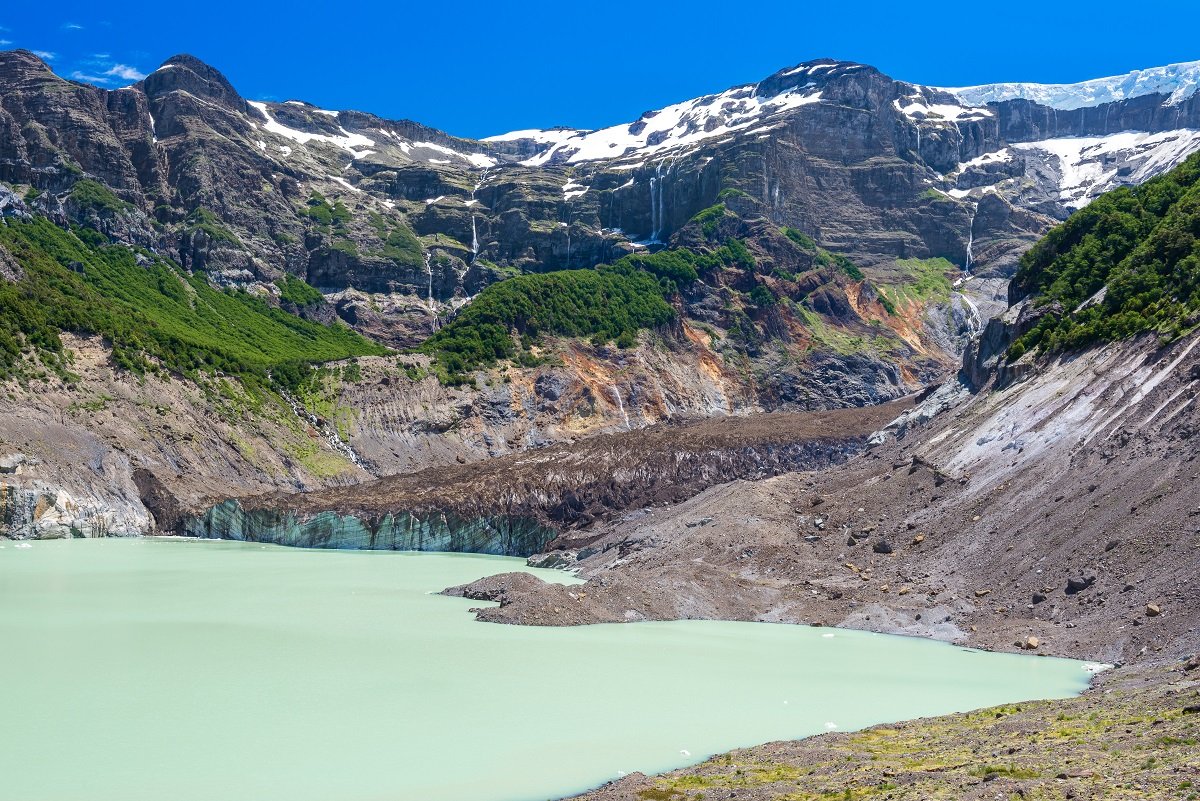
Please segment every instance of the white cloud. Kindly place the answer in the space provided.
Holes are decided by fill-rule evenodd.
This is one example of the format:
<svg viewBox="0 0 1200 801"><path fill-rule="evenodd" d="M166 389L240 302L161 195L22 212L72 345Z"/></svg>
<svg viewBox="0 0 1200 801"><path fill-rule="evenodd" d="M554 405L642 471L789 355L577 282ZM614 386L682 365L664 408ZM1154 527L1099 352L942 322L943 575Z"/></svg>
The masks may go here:
<svg viewBox="0 0 1200 801"><path fill-rule="evenodd" d="M111 83L111 79L104 76L97 76L84 73L77 70L71 73L70 77L75 80L96 84L107 84Z"/></svg>
<svg viewBox="0 0 1200 801"><path fill-rule="evenodd" d="M54 52L42 50L33 50L32 53L36 56L45 61L54 60L58 56Z"/></svg>
<svg viewBox="0 0 1200 801"><path fill-rule="evenodd" d="M77 23L72 22L68 22L63 24L62 28L65 30L82 30L83 26Z"/></svg>
<svg viewBox="0 0 1200 801"><path fill-rule="evenodd" d="M120 78L124 80L137 81L146 77L146 74L131 66L118 63L113 66L104 73L105 75Z"/></svg>
<svg viewBox="0 0 1200 801"><path fill-rule="evenodd" d="M2 47L7 46L12 44L12 41L5 39L0 39L0 47Z"/></svg>

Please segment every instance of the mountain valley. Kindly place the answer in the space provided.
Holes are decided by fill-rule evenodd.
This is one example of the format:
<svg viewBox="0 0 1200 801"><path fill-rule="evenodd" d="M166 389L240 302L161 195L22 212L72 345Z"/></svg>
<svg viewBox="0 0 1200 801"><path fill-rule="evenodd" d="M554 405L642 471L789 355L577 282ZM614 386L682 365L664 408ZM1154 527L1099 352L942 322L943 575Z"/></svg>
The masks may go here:
<svg viewBox="0 0 1200 801"><path fill-rule="evenodd" d="M32 51L0 51L0 543L153 534L318 548L447 551L522 557L532 567L570 570L582 583L546 583L530 572L504 573L443 590L488 605L472 610L485 623L548 627L707 619L809 625L929 638L972 649L1083 659L1097 684L1079 699L1041 701L737 751L655 778L634 773L581 797L600 799L1192 798L1200 777L1194 749L1200 694L1200 461L1200 61L1071 84L1008 83L950 88L909 84L862 64L819 58L601 130L525 129L475 140L365 112L247 99L213 66L181 53L126 88L106 89L63 78ZM546 676L547 690L570 686L574 676Z"/></svg>

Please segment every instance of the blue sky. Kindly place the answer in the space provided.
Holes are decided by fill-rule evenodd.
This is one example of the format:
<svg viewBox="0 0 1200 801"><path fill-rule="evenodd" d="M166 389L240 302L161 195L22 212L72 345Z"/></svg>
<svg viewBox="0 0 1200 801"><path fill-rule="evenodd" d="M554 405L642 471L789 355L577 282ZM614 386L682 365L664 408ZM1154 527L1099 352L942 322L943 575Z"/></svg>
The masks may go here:
<svg viewBox="0 0 1200 801"><path fill-rule="evenodd" d="M1181 61L1200 60L1200 2L971 2L812 2L694 1L682 4L610 0L606 2L378 2L266 3L211 0L201 3L51 3L10 1L0 11L0 50L20 47L46 53L58 74L111 87L125 85L180 51L196 55L223 71L246 98L268 100L303 99L330 109L355 108L394 118L409 118L464 136L481 136L515 129L559 125L594 128L635 119L642 111L758 79L800 61L825 56L871 64L896 78L933 85L959 85L1010 80L1067 82Z"/></svg>

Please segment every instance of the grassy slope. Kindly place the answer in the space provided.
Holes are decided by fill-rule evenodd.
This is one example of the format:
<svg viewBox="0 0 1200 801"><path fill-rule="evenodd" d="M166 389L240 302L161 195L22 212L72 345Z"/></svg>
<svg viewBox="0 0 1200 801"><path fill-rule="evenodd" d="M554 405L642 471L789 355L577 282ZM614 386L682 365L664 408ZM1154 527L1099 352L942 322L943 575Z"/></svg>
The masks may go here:
<svg viewBox="0 0 1200 801"><path fill-rule="evenodd" d="M11 221L0 226L0 244L15 256L26 275L16 283L0 282L0 376L37 374L36 359L48 369L65 375L68 364L58 333L65 331L102 336L111 344L116 365L139 374L161 368L185 376L218 371L257 383L270 377L287 386L305 372L302 365L385 351L341 325L323 326L281 311L244 292L222 291L211 287L202 275L187 276L171 265L144 253L142 265L129 248L101 243L94 232L69 233L40 218L28 223Z"/></svg>

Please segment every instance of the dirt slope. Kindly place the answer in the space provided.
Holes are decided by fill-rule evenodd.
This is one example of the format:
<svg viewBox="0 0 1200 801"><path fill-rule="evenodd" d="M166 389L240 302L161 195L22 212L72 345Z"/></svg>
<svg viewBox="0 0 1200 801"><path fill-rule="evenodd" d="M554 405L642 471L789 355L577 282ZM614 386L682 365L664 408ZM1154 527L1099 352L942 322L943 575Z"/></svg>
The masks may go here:
<svg viewBox="0 0 1200 801"><path fill-rule="evenodd" d="M924 412L946 407L927 424L904 418L872 451L835 469L718 486L682 503L635 512L612 524L559 539L547 563L573 562L590 581L583 587L562 588L496 578L462 592L503 602L479 614L485 620L544 625L696 617L817 623L936 637L1006 651L1038 642L1037 651L1111 663L1183 657L1200 646L1200 600L1195 585L1200 556L1200 463L1194 438L1200 423L1195 397L1200 383L1200 336L1195 336L1163 351L1152 338L1064 358L1023 383L974 396L951 384L925 402Z"/></svg>

